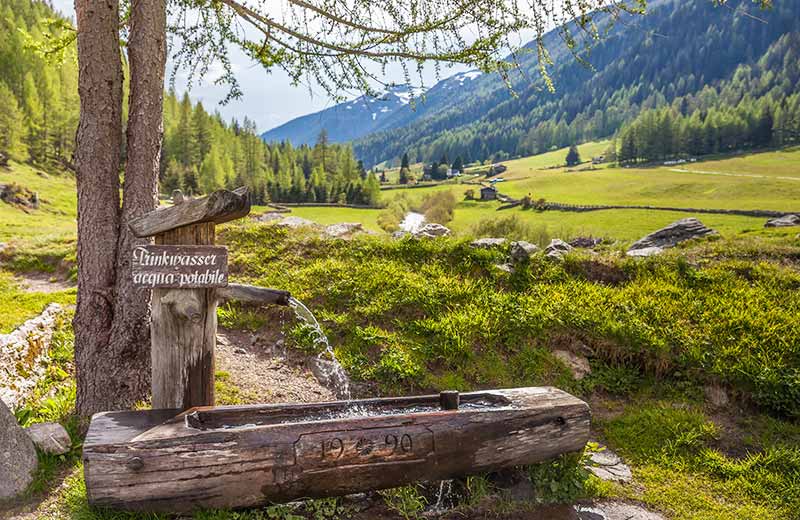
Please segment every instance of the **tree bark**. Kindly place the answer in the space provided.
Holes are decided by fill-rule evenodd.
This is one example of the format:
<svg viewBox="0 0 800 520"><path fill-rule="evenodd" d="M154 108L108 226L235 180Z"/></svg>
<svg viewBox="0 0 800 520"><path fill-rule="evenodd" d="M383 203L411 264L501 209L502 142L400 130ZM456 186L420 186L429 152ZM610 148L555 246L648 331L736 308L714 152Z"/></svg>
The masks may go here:
<svg viewBox="0 0 800 520"><path fill-rule="evenodd" d="M130 34L128 42L128 55L131 76L127 134L127 163L124 180L122 211L122 223L119 234L116 265L116 295L114 305L114 317L109 348L116 358L112 375L119 391L108 409L126 408L147 397L150 387L149 290L134 288L131 272L132 248L150 242L149 238L135 238L127 224L132 219L154 210L158 204L158 177L163 131L163 98L166 55L166 0L138 0L132 3Z"/></svg>
<svg viewBox="0 0 800 520"><path fill-rule="evenodd" d="M116 253L120 221L119 176L122 119L121 110L123 81L119 45L119 0L99 2L92 0L75 0L78 34L80 119L75 153L78 200L78 285L77 308L74 320L78 413L85 416L107 407L118 390L108 370L118 362L107 349L113 323L116 274Z"/></svg>

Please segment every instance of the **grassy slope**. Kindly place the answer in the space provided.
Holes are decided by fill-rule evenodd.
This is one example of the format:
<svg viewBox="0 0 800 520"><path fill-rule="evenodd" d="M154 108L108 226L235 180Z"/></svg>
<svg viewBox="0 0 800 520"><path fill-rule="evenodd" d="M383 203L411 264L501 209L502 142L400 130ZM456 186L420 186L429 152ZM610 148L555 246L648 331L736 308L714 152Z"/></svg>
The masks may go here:
<svg viewBox="0 0 800 520"><path fill-rule="evenodd" d="M54 239L70 238L75 236L77 211L75 201L75 179L66 175L60 176L44 174L27 165L11 162L11 169L0 168L0 184L16 183L39 193L41 201L41 208L28 214L7 204L0 204L0 241L28 239L44 242Z"/></svg>
<svg viewBox="0 0 800 520"><path fill-rule="evenodd" d="M508 182L499 185L502 192L514 197L530 194L535 198L544 198L551 201L581 204L655 205L659 206L740 209L800 210L800 169L800 147L790 150L740 155L736 157L677 165L642 168L602 168L595 170L568 171L564 169L540 171L530 169L524 160L509 162Z"/></svg>
<svg viewBox="0 0 800 520"><path fill-rule="evenodd" d="M41 202L40 208L27 213L20 209L0 202L0 241L6 244L0 255L0 292L4 295L0 300L0 333L9 332L27 319L36 315L50 302L72 304L75 300L75 290L70 290L47 294L26 292L20 288L14 273L35 272L53 273L58 270L70 271L68 266L74 259L76 225L75 182L72 177L45 174L27 165L12 162L10 168L0 168L0 184L15 183L37 192Z"/></svg>

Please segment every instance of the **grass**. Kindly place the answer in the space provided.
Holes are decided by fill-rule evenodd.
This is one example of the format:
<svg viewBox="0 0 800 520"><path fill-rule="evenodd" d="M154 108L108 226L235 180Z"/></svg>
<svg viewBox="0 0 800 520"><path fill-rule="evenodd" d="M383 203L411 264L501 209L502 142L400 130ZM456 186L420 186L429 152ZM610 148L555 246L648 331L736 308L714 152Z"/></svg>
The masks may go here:
<svg viewBox="0 0 800 520"><path fill-rule="evenodd" d="M75 199L75 179L68 174L58 175L46 174L28 165L17 163L12 161L9 168L0 167L0 184L16 183L38 193L40 198L40 208L26 213L19 209L4 203L0 203L0 243L11 240L32 239L39 241L61 240L75 236L77 213Z"/></svg>
<svg viewBox="0 0 800 520"><path fill-rule="evenodd" d="M37 293L27 292L19 288L18 284L11 273L0 269L0 292L3 296L0 300L0 334L10 332L20 325L26 320L39 314L49 303L53 302L68 305L74 304L76 292L74 289L52 293Z"/></svg>
<svg viewBox="0 0 800 520"><path fill-rule="evenodd" d="M716 447L722 434L716 424L699 408L684 403L650 401L627 407L625 413L615 419L601 422L600 427L611 445L632 464L634 475L640 486L627 489L625 496L640 500L669 513L671 518L690 520L740 518L757 519L795 518L800 505L800 431L793 425L783 426L785 437L776 440L762 433L763 428L755 429L762 435L749 447L752 451L743 455L730 455ZM761 418L768 424L775 419Z"/></svg>
<svg viewBox="0 0 800 520"><path fill-rule="evenodd" d="M237 271L260 285L282 287L311 304L325 322L343 363L358 378L383 381L385 391L398 391L550 384L571 386L560 364L549 357L549 340L563 333L582 338L596 349L601 360L637 365L647 374L663 377L689 371L696 382L722 382L740 389L762 405L790 414L799 414L800 383L794 382L800 362L793 345L800 343L800 323L795 318L800 308L800 276L795 268L780 263L800 257L800 242L779 237L737 238L717 245L711 240L642 262L609 254L599 258L577 254L557 265L540 256L510 275L492 267L505 259L500 251L473 251L465 240L393 241L377 238L338 241L304 238L272 226L244 225L226 236ZM763 258L751 257L758 250Z"/></svg>

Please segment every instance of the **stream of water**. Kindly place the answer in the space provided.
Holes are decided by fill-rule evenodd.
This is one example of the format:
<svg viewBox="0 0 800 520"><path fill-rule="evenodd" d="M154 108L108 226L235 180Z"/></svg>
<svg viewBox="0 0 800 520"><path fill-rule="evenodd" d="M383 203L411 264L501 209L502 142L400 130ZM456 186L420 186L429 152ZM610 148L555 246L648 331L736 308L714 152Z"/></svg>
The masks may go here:
<svg viewBox="0 0 800 520"><path fill-rule="evenodd" d="M348 401L352 400L349 378L339 362L329 341L313 313L300 301L290 296L288 303L298 318L311 327L315 346L321 347L315 362L314 372L324 385L331 386L337 398Z"/></svg>
<svg viewBox="0 0 800 520"><path fill-rule="evenodd" d="M403 220L399 225L401 230L410 233L415 233L421 229L424 225L426 220L424 215L419 213L413 212L408 212L405 216Z"/></svg>

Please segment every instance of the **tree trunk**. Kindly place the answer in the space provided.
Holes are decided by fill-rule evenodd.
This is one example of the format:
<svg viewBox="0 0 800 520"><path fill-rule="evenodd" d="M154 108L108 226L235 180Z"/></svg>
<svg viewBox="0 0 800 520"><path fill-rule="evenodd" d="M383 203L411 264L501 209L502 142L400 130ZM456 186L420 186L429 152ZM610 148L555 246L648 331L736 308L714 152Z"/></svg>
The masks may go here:
<svg viewBox="0 0 800 520"><path fill-rule="evenodd" d="M85 416L97 411L109 408L120 391L112 376L112 369L119 362L107 348L113 323L116 274L116 253L120 221L119 174L122 127L121 106L123 81L119 45L119 0L99 2L91 0L75 0L78 34L80 117L76 147L76 160L78 203L78 285L77 308L74 320L78 413Z"/></svg>
<svg viewBox="0 0 800 520"><path fill-rule="evenodd" d="M127 163L124 180L122 218L116 262L117 290L114 305L114 319L109 348L116 358L113 375L120 391L114 402L114 408L128 407L137 401L145 399L149 393L150 371L149 310L150 290L133 288L131 273L131 255L133 247L151 242L148 238L136 238L127 225L130 220L154 210L158 203L158 177L163 128L162 118L166 45L166 0L139 0L132 3L130 34L128 45L128 53L131 76L127 134Z"/></svg>

